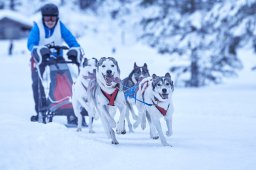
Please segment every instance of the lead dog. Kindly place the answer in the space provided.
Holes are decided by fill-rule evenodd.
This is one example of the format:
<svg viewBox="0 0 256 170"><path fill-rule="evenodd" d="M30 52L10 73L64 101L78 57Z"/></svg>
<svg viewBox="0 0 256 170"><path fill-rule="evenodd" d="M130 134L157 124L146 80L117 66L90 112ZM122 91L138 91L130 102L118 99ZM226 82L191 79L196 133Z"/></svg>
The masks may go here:
<svg viewBox="0 0 256 170"><path fill-rule="evenodd" d="M94 58L90 59L84 58L84 60L82 63L82 67L79 69L81 70L75 83L73 84L72 89L72 103L74 111L75 114L78 119L77 131L81 131L82 121L83 117L81 113L81 109L83 108L87 111L89 118L89 133L94 133L93 129L92 124L93 117L97 116L94 107L90 106L90 104L88 101L88 97L87 93L89 89L88 90L89 83L92 79L96 79L96 74L95 76L96 71L97 59Z"/></svg>
<svg viewBox="0 0 256 170"><path fill-rule="evenodd" d="M164 118L168 129L166 133L167 137L172 135L172 117L174 109L172 98L172 94L174 89L173 82L169 73L166 73L165 76L160 77L154 74L151 77L143 79L139 85L139 89L137 93L137 98L144 102L137 102L136 105L139 111L139 115L138 120L133 124L135 129L140 123L143 130L146 126L146 115L149 119L150 130L150 134L151 138L156 139L160 138L162 145L167 146L169 145L166 140L165 136L164 136L160 122L160 118Z"/></svg>
<svg viewBox="0 0 256 170"><path fill-rule="evenodd" d="M134 120L137 120L137 116L138 117L135 113L134 108L133 110L133 105L135 105L136 101L136 95L138 87L139 82L145 78L150 76L147 65L145 62L143 66L138 66L135 61L133 69L129 75L129 76L122 80L123 88L125 94L126 100L127 105L129 110L128 115L127 113L126 118L128 126L130 132L133 132L132 126L129 115L130 112Z"/></svg>
<svg viewBox="0 0 256 170"><path fill-rule="evenodd" d="M128 110L127 109L125 98L120 81L120 70L117 62L114 58L110 57L102 57L98 62L97 66L96 75L96 83L90 83L93 88L89 92L89 97L90 95L89 101L93 103L96 107L102 122L104 128L107 134L107 136L111 138L113 144L118 144L113 128L117 127L116 128L116 132L119 134L124 132L124 120ZM116 110L116 106L120 110L120 115L119 120L117 126L111 111Z"/></svg>

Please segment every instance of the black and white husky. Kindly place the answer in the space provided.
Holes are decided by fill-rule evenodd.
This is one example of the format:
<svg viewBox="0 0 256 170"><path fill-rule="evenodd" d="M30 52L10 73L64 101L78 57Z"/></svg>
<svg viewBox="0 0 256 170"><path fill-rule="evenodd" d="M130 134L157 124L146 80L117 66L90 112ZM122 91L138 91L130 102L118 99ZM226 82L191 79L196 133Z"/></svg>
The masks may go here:
<svg viewBox="0 0 256 170"><path fill-rule="evenodd" d="M142 80L139 85L139 89L137 93L137 98L144 102L135 102L139 112L139 116L137 120L134 124L135 129L140 123L143 130L146 126L146 114L149 118L150 132L150 137L157 140L160 136L161 143L165 146L169 145L167 142L162 130L162 127L160 121L161 118L164 118L168 129L166 133L167 137L172 135L172 117L174 109L172 98L173 91L174 89L173 82L169 73L166 73L165 76L160 77L154 74L150 77Z"/></svg>
<svg viewBox="0 0 256 170"><path fill-rule="evenodd" d="M129 113L131 113L134 120L137 120L137 116L133 108L133 104L134 106L136 102L136 95L138 87L138 85L141 81L143 79L150 76L147 65L145 62L143 66L137 66L136 62L135 61L133 70L131 72L128 77L122 80L123 88L125 94L126 100L127 105L130 112L126 115L126 119L128 124L129 131L132 132L133 132L132 125L129 117Z"/></svg>
<svg viewBox="0 0 256 170"><path fill-rule="evenodd" d="M74 111L75 114L78 119L77 131L81 131L83 129L81 129L83 117L81 113L81 109L83 108L87 111L89 118L89 133L94 133L92 126L92 117L96 117L97 120L97 115L95 110L93 106L92 107L88 101L88 97L87 93L89 89L89 83L92 79L96 79L96 71L97 59L94 58L90 59L84 58L82 65L80 68L80 72L77 79L73 85L72 88L72 103Z"/></svg>
<svg viewBox="0 0 256 170"><path fill-rule="evenodd" d="M123 94L120 78L120 70L117 62L114 58L110 57L102 57L98 62L96 72L96 82L90 85L95 88L89 91L90 95L89 102L93 102L96 107L102 122L104 128L107 134L107 136L111 138L113 144L118 144L113 128L117 127L116 128L116 132L119 134L124 132L124 120L128 110L127 109L124 93ZM113 109L115 113L116 108L118 108L120 112L119 122L116 124L113 114Z"/></svg>

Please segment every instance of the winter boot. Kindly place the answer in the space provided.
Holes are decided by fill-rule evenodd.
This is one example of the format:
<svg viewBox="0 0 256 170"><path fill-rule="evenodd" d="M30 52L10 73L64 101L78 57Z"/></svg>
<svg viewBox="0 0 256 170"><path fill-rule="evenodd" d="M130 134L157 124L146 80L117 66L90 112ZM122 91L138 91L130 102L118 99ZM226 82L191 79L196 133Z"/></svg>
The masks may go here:
<svg viewBox="0 0 256 170"><path fill-rule="evenodd" d="M38 122L38 115L33 115L30 117L30 121L33 122Z"/></svg>
<svg viewBox="0 0 256 170"><path fill-rule="evenodd" d="M72 125L77 126L77 118L73 115L68 115L67 118L67 123L68 125Z"/></svg>

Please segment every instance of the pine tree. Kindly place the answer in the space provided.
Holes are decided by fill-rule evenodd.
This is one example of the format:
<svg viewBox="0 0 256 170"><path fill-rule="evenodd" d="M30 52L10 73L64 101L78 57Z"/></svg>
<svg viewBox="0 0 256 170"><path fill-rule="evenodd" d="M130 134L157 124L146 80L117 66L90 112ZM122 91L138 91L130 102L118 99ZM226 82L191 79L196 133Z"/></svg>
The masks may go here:
<svg viewBox="0 0 256 170"><path fill-rule="evenodd" d="M219 1L187 0L174 1L162 0L142 0L140 4L143 17L140 22L141 30L140 40L148 44L152 47L157 49L160 53L172 55L176 53L180 56L187 56L190 64L181 66L171 66L170 70L178 75L190 73L189 77L182 82L186 86L192 86L196 87L205 85L211 82L217 83L221 82L223 76L234 76L238 70L242 68L242 64L237 55L237 49L249 42L256 42L254 33L255 25L255 18L254 14L256 2L250 1L243 2L231 1ZM241 27L244 27L245 32L241 32Z"/></svg>

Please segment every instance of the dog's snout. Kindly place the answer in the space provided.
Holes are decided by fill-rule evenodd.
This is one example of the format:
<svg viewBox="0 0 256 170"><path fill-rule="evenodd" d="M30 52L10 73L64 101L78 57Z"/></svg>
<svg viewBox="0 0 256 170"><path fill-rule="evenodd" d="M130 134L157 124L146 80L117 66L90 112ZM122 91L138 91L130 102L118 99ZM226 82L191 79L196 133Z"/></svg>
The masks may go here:
<svg viewBox="0 0 256 170"><path fill-rule="evenodd" d="M163 88L165 89L162 89L162 92L165 93L167 92L167 89Z"/></svg>
<svg viewBox="0 0 256 170"><path fill-rule="evenodd" d="M107 70L106 73L108 74L112 74L112 70Z"/></svg>

